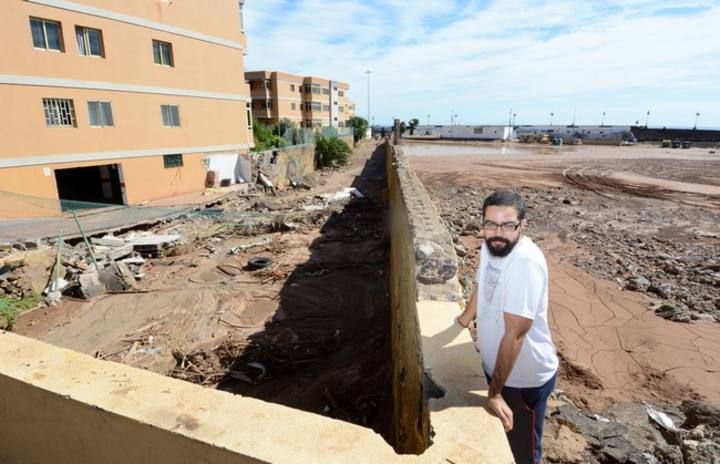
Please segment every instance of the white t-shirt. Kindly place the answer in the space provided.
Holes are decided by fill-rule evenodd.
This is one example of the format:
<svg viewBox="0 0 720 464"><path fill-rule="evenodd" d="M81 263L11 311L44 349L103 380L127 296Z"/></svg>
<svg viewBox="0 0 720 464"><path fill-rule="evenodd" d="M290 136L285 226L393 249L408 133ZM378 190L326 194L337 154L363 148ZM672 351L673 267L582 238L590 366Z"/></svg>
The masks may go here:
<svg viewBox="0 0 720 464"><path fill-rule="evenodd" d="M548 273L546 261L542 252L528 237L523 236L509 255L503 258L493 257L487 250L487 245L483 244L481 251L481 261L477 275L478 294L477 301L477 323L478 345L481 354L484 370L491 376L494 370L500 342L505 332L503 311L533 320L533 324L527 334L518 357L505 385L516 388L531 388L541 386L551 379L558 367L558 360L548 324Z"/></svg>

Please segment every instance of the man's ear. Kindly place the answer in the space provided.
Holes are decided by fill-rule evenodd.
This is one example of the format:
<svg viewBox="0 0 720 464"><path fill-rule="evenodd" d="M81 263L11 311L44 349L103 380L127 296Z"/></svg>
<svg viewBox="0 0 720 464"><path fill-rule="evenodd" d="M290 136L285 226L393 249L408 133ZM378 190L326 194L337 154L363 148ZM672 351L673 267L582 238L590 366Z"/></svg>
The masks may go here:
<svg viewBox="0 0 720 464"><path fill-rule="evenodd" d="M521 220L521 224L523 228L527 227L527 219L525 218Z"/></svg>

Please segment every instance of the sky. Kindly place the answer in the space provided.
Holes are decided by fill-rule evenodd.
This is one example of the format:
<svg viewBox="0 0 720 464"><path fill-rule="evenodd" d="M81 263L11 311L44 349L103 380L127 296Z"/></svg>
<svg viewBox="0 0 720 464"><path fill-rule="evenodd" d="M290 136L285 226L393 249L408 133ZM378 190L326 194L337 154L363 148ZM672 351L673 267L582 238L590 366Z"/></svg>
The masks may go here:
<svg viewBox="0 0 720 464"><path fill-rule="evenodd" d="M697 119L698 127L720 127L720 0L554 0L513 0L491 1L459 0L247 0L244 8L245 26L248 40L246 70L275 70L348 82L358 116L368 117L368 73L371 120L376 124L390 124L393 118L404 120L418 118L422 124L449 124L452 118L459 124L503 124L515 114L515 124L549 124L552 115L554 124L581 124L647 124L659 127L692 127Z"/></svg>

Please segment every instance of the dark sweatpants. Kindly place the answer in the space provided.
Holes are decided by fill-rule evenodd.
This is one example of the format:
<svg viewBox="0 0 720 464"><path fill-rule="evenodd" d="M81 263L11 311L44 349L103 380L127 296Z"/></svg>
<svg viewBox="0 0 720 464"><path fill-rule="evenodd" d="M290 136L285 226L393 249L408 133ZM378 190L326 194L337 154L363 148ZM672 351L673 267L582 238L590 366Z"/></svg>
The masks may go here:
<svg viewBox="0 0 720 464"><path fill-rule="evenodd" d="M554 388L557 375L557 373L541 387L531 388L523 388L503 387L501 395L513 413L513 429L506 434L512 451L517 464L540 464L542 454L542 442L544 419L547 401ZM485 372L488 384L492 381L490 376Z"/></svg>

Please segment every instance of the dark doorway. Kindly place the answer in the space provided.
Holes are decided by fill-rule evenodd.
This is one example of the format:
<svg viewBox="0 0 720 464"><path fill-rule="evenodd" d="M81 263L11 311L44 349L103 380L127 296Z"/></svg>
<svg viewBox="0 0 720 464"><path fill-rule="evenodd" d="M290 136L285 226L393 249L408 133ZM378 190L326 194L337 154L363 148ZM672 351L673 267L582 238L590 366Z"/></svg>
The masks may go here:
<svg viewBox="0 0 720 464"><path fill-rule="evenodd" d="M109 165L104 165L55 170L56 182L61 205L63 211L104 207L112 205L124 205L120 168L116 163Z"/></svg>

